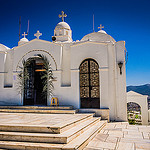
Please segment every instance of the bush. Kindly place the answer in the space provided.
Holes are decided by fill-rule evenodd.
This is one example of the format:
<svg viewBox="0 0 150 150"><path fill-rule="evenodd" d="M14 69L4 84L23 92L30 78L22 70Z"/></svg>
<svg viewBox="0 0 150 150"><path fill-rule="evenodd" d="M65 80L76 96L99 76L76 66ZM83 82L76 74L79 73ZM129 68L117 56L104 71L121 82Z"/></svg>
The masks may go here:
<svg viewBox="0 0 150 150"><path fill-rule="evenodd" d="M135 125L135 120L133 119L128 119L129 124L134 125Z"/></svg>

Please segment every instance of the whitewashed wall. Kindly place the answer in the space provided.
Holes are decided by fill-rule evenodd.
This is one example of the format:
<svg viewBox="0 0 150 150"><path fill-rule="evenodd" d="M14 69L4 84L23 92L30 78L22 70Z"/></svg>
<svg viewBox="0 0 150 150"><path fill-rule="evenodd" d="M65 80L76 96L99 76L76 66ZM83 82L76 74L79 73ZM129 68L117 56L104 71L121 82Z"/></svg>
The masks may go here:
<svg viewBox="0 0 150 150"><path fill-rule="evenodd" d="M127 103L132 102L137 103L141 108L142 123L144 125L148 125L148 110L147 97L149 96L145 95L142 95L138 93L131 91L130 90L127 94Z"/></svg>

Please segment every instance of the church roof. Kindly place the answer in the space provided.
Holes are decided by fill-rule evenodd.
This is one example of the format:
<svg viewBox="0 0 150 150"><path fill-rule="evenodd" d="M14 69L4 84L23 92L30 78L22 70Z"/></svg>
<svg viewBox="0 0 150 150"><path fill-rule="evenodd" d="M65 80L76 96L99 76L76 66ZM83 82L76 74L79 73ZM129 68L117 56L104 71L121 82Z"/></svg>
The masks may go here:
<svg viewBox="0 0 150 150"><path fill-rule="evenodd" d="M9 49L11 49L6 46L2 44L0 44L0 51L7 51Z"/></svg>
<svg viewBox="0 0 150 150"><path fill-rule="evenodd" d="M71 30L69 29L71 29L69 25L65 22L59 22L56 26L55 28L58 29L63 28Z"/></svg>
<svg viewBox="0 0 150 150"><path fill-rule="evenodd" d="M112 43L117 42L113 39L115 38L113 38L109 35L103 30L99 30L101 31L91 33L84 36L81 40L82 41L90 41L105 42L114 42Z"/></svg>

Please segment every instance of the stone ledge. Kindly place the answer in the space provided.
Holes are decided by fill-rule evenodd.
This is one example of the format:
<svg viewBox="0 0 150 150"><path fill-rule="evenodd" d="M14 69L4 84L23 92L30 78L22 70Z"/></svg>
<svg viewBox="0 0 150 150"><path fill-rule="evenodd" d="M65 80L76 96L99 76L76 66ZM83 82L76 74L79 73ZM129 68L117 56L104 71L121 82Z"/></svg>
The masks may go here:
<svg viewBox="0 0 150 150"><path fill-rule="evenodd" d="M81 113L95 113L96 118L97 117L101 117L102 120L108 120L108 123L110 121L109 118L109 109L93 109L87 108L89 109L80 109L78 110L80 114Z"/></svg>

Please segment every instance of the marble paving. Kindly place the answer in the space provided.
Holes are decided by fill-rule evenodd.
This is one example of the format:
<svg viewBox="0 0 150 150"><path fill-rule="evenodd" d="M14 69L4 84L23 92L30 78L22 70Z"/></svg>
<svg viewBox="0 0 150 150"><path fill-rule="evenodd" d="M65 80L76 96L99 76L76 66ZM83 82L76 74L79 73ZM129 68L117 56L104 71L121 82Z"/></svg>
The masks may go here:
<svg viewBox="0 0 150 150"><path fill-rule="evenodd" d="M57 127L61 127L66 125L77 121L86 117L90 115L91 114L44 114L26 113L0 113L0 125L15 125L19 126L23 125L30 126L44 126Z"/></svg>
<svg viewBox="0 0 150 150"><path fill-rule="evenodd" d="M146 126L142 125L143 126L137 125L130 125L126 122L116 122L114 123L107 123L107 125L92 139L94 140L91 140L84 150L150 150L150 126Z"/></svg>

